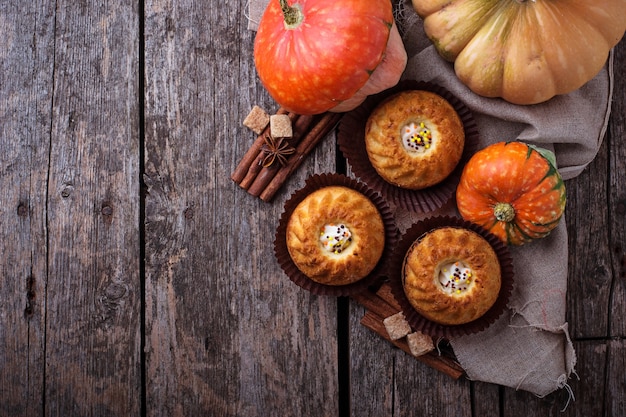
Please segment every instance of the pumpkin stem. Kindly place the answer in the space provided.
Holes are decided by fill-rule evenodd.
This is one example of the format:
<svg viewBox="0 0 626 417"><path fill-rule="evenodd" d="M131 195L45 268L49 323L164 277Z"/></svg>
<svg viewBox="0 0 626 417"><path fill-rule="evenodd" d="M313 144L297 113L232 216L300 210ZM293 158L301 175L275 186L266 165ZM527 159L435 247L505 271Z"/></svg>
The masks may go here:
<svg viewBox="0 0 626 417"><path fill-rule="evenodd" d="M513 206L509 203L505 203L499 202L494 207L493 211L495 216L498 221L507 222L511 222L515 217L515 210Z"/></svg>
<svg viewBox="0 0 626 417"><path fill-rule="evenodd" d="M288 29L292 29L298 26L303 21L304 17L300 5L298 4L291 6L288 4L287 0L279 0L280 5L283 13L285 26Z"/></svg>

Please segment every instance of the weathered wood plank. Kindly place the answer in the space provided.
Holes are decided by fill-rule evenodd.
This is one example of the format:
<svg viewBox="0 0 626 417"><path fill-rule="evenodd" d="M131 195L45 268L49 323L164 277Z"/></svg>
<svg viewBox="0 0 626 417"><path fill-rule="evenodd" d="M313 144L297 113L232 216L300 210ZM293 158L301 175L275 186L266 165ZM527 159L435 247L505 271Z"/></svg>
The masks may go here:
<svg viewBox="0 0 626 417"><path fill-rule="evenodd" d="M324 416L337 414L337 378L336 299L312 296L288 281L273 258L273 237L285 198L313 172L334 170L335 156L332 141L321 144L332 147L314 152L270 205L244 192L229 177L256 136L241 124L254 103L271 112L278 109L259 85L252 62L253 32L247 31L245 0L217 8L206 2L146 1L146 219L146 347L147 415L191 415L250 416L291 415Z"/></svg>
<svg viewBox="0 0 626 417"><path fill-rule="evenodd" d="M396 355L407 355L405 353L362 325L360 321L366 311L364 307L351 300L350 305L350 354L350 411L352 416L393 416L394 404L394 367ZM418 362L422 367L427 366Z"/></svg>
<svg viewBox="0 0 626 417"><path fill-rule="evenodd" d="M504 388L494 384L479 382L472 382L471 388L472 394L472 416L479 417L501 417L500 402L500 395Z"/></svg>
<svg viewBox="0 0 626 417"><path fill-rule="evenodd" d="M25 9L20 2L0 2L0 36L3 45L0 49L0 322L0 415L23 416L36 416L43 412L42 398L44 385L46 281L46 189L52 96L54 29L54 3L34 2Z"/></svg>
<svg viewBox="0 0 626 417"><path fill-rule="evenodd" d="M404 352L360 324L359 318L363 316L364 308L352 301L350 319L350 373L352 381L350 402L352 415L357 416L365 415L432 416L448 415L471 417L471 397L470 382L464 378L456 380L445 374L422 363L411 355Z"/></svg>
<svg viewBox="0 0 626 417"><path fill-rule="evenodd" d="M608 329L609 303L612 278L609 238L606 185L608 181L608 144L605 138L596 157L579 176L566 182L566 187L568 199L565 216L568 230L569 260L567 304L567 319L569 326L572 338L606 337Z"/></svg>
<svg viewBox="0 0 626 417"><path fill-rule="evenodd" d="M139 202L139 27L137 6L120 2L0 2L0 191L0 415L141 415L141 371L145 364L148 415L339 415L338 392L349 393L351 415L570 416L622 416L625 411L626 262L625 258L626 99L624 42L617 47L613 111L607 137L596 159L579 178L568 182L570 246L568 317L578 356L577 375L569 381L576 398L562 414L568 392L564 390L539 400L531 394L483 383L451 380L395 348L359 323L363 309L350 302L349 375L338 375L337 300L311 296L288 281L274 262L271 241L284 200L313 172L335 171L332 138L314 153L270 205L250 197L227 178L254 138L240 123L254 103L271 110L274 105L258 83L251 60L253 33L246 30L244 1L217 9L204 2L151 0L146 5L146 218L146 363L141 363ZM350 390L337 381L350 377Z"/></svg>
<svg viewBox="0 0 626 417"><path fill-rule="evenodd" d="M449 416L472 417L470 380L464 379L455 380L444 374L432 368L424 366L409 355L396 355L396 360L394 364L395 379L394 388L394 415L403 416L411 416L416 415L432 417L445 415ZM415 391L419 391L419 395L415 395Z"/></svg>
<svg viewBox="0 0 626 417"><path fill-rule="evenodd" d="M616 72L611 120L608 132L609 152L608 164L609 178L608 186L609 202L608 206L609 220L607 227L609 231L613 278L611 285L611 291L609 325L609 335L613 337L626 337L626 42L622 41L615 49L615 59L614 68Z"/></svg>
<svg viewBox="0 0 626 417"><path fill-rule="evenodd" d="M626 415L626 379L624 375L624 369L626 369L626 339L622 339L608 340L608 357L609 365L607 369L607 377L605 381L600 381L599 384L604 384L605 392L604 400L606 404L605 415L611 417L623 416ZM592 415L591 413L586 415Z"/></svg>
<svg viewBox="0 0 626 417"><path fill-rule="evenodd" d="M55 30L54 81L47 88L54 88L50 140L50 160L48 170L46 218L48 245L47 282L42 283L46 305L46 356L45 405L47 415L82 415L123 416L139 414L141 401L141 340L140 329L139 224L138 29L138 12L136 4L121 1L76 3L56 1Z"/></svg>
<svg viewBox="0 0 626 417"><path fill-rule="evenodd" d="M568 319L572 336L576 338L623 336L626 332L625 314L626 308L626 260L626 199L624 179L626 175L626 147L624 140L626 119L624 102L626 98L626 92L623 68L626 64L626 44L622 41L616 48L614 65L615 77L614 93L609 126L604 140L596 157L580 176L567 182L568 200L566 215L569 237Z"/></svg>

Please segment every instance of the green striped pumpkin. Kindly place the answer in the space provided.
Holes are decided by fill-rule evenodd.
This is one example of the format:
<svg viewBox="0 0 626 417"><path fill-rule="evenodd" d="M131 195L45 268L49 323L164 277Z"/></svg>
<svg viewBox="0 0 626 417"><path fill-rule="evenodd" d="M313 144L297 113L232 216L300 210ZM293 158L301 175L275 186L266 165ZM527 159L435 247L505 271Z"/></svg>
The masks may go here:
<svg viewBox="0 0 626 417"><path fill-rule="evenodd" d="M509 245L520 245L546 236L557 226L564 211L566 202L566 192L564 183L556 167L554 156L551 152L520 142L499 142L482 149L472 156L464 168L456 193L457 207L462 217L485 228Z"/></svg>

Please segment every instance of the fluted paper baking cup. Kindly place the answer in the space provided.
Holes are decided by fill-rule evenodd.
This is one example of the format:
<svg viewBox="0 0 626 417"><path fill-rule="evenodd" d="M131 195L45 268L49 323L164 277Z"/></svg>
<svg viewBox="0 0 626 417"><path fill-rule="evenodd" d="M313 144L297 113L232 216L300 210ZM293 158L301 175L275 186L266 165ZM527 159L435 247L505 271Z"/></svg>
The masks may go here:
<svg viewBox="0 0 626 417"><path fill-rule="evenodd" d="M286 202L276 231L274 243L274 253L279 264L289 279L302 288L317 295L342 296L349 296L363 291L372 286L376 285L383 277L387 271L388 263L398 238L399 232L396 226L393 214L385 199L377 192L362 182L340 174L327 173L313 175L307 179L303 188L294 192ZM359 192L369 199L379 211L384 225L385 235L385 244L382 255L375 267L367 276L353 283L344 285L328 285L316 282L300 271L292 259L287 248L286 233L287 224L291 215L298 204L313 192L327 186L344 186Z"/></svg>
<svg viewBox="0 0 626 417"><path fill-rule="evenodd" d="M338 128L338 142L340 150L350 165L355 176L382 194L382 196L395 205L413 212L426 214L437 210L446 204L454 194L464 166L472 155L477 151L479 145L478 141L479 137L477 125L470 110L465 106L463 102L443 87L432 83L410 80L404 80L393 88L369 97L363 104L343 116ZM408 90L422 90L435 93L447 100L454 108L462 121L465 132L465 144L461 159L451 174L438 184L419 190L413 190L400 187L390 183L380 176L369 160L365 143L365 129L367 121L371 113L382 101L396 94Z"/></svg>
<svg viewBox="0 0 626 417"><path fill-rule="evenodd" d="M507 246L494 235L477 225L457 217L445 216L435 216L415 223L400 236L391 257L389 272L389 282L392 293L400 305L407 320L413 329L436 338L450 339L483 331L497 320L505 310L514 285L514 271L511 256ZM427 232L444 227L454 227L468 229L482 236L493 248L499 261L501 272L501 286L497 299L491 308L482 316L475 320L465 324L457 325L443 325L430 320L421 315L411 304L405 294L403 282L403 273L406 254Z"/></svg>

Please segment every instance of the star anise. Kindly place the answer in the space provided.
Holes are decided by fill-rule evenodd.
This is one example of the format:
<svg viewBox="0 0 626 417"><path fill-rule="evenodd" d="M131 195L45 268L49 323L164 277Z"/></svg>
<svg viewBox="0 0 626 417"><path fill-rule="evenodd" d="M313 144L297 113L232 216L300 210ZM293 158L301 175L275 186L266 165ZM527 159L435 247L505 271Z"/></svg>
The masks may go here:
<svg viewBox="0 0 626 417"><path fill-rule="evenodd" d="M288 156L295 153L295 148L291 146L285 138L275 138L269 134L264 137L265 142L262 148L265 155L262 161L262 167L270 167L277 161L282 166L286 165Z"/></svg>

